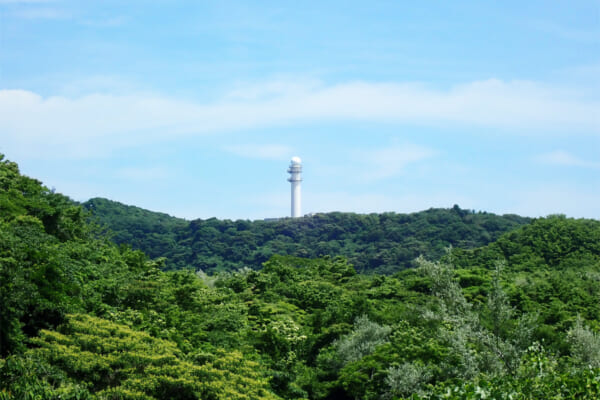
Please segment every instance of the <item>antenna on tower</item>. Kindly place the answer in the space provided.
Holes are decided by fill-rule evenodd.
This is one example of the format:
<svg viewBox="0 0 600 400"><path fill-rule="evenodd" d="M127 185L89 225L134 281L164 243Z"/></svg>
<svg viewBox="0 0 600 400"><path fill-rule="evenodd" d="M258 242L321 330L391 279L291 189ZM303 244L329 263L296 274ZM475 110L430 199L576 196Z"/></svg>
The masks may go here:
<svg viewBox="0 0 600 400"><path fill-rule="evenodd" d="M296 156L292 157L290 165L287 171L290 175L290 178L288 180L291 184L291 217L296 218L301 216L301 187L300 185L302 180L301 176L302 168L301 159Z"/></svg>

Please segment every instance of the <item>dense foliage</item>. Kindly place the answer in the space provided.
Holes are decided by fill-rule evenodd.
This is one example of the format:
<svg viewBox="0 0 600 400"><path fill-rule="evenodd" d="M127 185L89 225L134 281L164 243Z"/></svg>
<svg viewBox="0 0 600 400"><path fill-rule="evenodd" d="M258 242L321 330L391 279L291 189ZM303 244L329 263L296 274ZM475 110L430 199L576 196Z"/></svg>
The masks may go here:
<svg viewBox="0 0 600 400"><path fill-rule="evenodd" d="M259 271L247 268L211 276L190 270L164 271L164 259L149 260L142 252L108 242L99 228L87 224L81 208L21 174L15 164L0 159L0 315L1 321L0 400L19 399L446 399L594 399L600 397L600 221L574 220L559 216L540 219L500 237L497 241L473 250L453 249L438 262L419 258L415 266L392 275L360 274L345 258L328 256L311 259L274 254Z"/></svg>
<svg viewBox="0 0 600 400"><path fill-rule="evenodd" d="M309 216L297 219L286 218L268 221L222 220L215 219L187 221L104 199L96 198L84 203L101 224L110 228L117 243L127 243L153 257L166 257L166 267L170 269L190 268L207 272L227 270L232 271L245 267L257 269L274 254L314 258L324 256L343 256L361 272L373 272L389 274L415 265L414 260L421 254L432 260L441 257L448 246L471 249L485 245L495 240L504 233L527 223L529 219L513 215L499 216L483 212L477 213L455 207L451 209L431 209L422 212L409 214L386 213L366 215L336 212Z"/></svg>
<svg viewBox="0 0 600 400"><path fill-rule="evenodd" d="M83 203L83 207L91 213L99 224L110 229L109 235L115 243L128 245L135 249L144 251L150 258L167 257L168 266L177 267L183 267L177 255L184 254L188 250L179 244L189 225L189 221L171 216L167 214L146 210L135 206L131 206L101 198L95 198Z"/></svg>
<svg viewBox="0 0 600 400"><path fill-rule="evenodd" d="M210 334L203 331L200 324L212 324L207 315L219 315L211 309L220 308L227 297L211 291L207 296L199 291L208 290L195 275L179 273L162 274L160 260L151 263L143 253L123 246L119 248L99 235L98 230L86 224L84 210L64 196L53 193L35 180L21 175L16 164L0 158L0 399L198 399L275 399L264 372L252 358L252 353L228 344L221 334L211 341ZM194 311L201 308L207 313L201 315Z"/></svg>

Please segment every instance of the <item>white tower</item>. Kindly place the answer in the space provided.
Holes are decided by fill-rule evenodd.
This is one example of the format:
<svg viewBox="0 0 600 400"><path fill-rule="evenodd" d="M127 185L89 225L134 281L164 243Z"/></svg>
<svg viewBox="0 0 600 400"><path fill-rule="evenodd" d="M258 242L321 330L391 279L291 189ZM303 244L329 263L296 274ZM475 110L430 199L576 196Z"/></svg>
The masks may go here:
<svg viewBox="0 0 600 400"><path fill-rule="evenodd" d="M300 158L296 156L292 157L290 165L287 171L290 175L290 178L288 180L291 184L291 218L301 217L301 189L300 184L302 180L301 177L302 167Z"/></svg>

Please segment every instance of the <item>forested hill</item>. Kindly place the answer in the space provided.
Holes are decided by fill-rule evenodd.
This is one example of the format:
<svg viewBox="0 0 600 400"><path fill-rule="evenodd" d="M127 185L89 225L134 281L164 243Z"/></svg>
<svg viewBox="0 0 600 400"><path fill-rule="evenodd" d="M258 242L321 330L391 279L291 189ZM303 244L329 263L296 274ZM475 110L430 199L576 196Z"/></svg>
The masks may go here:
<svg viewBox="0 0 600 400"><path fill-rule="evenodd" d="M472 250L455 249L439 263L419 259L417 266L392 275L360 274L342 258L311 259L274 255L259 272L247 269L210 276L188 270L162 271L161 260L150 260L140 251L110 243L94 225L89 225L81 207L20 173L17 165L0 157L0 400L46 399L51 400L235 400L470 399L600 399L600 222L556 217L539 219L506 234L490 245Z"/></svg>
<svg viewBox="0 0 600 400"><path fill-rule="evenodd" d="M272 221L222 220L214 219L187 221L101 198L94 198L83 204L99 221L113 232L113 240L117 243L127 243L153 257L167 257L167 269L190 268L207 272L222 270L235 270L245 267L257 269L274 254L287 255L313 258L325 255L346 257L358 270L388 274L413 266L415 258L421 255L433 260L439 259L449 246L468 249L485 245L497 239L504 233L530 222L530 219L513 215L497 215L460 209L457 205L451 209L434 209L408 214L387 213L379 214L363 214L332 212L294 219L287 218Z"/></svg>
<svg viewBox="0 0 600 400"><path fill-rule="evenodd" d="M223 345L225 334L214 333L221 340L210 341L197 318L216 320L225 297L202 293L209 289L191 272L165 274L141 252L109 242L94 226L87 225L84 209L65 196L54 193L34 179L21 175L16 163L8 161L0 153L0 400L48 399L76 400L249 399L278 400L268 382L268 371L258 363L256 355L232 345ZM197 303L208 299L207 308Z"/></svg>

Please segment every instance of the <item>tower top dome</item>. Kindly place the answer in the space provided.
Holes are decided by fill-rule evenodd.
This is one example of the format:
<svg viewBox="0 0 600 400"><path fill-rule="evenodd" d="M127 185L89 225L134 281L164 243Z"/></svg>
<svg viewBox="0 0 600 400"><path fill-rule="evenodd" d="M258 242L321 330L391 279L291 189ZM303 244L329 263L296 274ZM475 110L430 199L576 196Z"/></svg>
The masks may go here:
<svg viewBox="0 0 600 400"><path fill-rule="evenodd" d="M291 163L294 164L301 164L301 158L297 156L295 156L291 158Z"/></svg>

